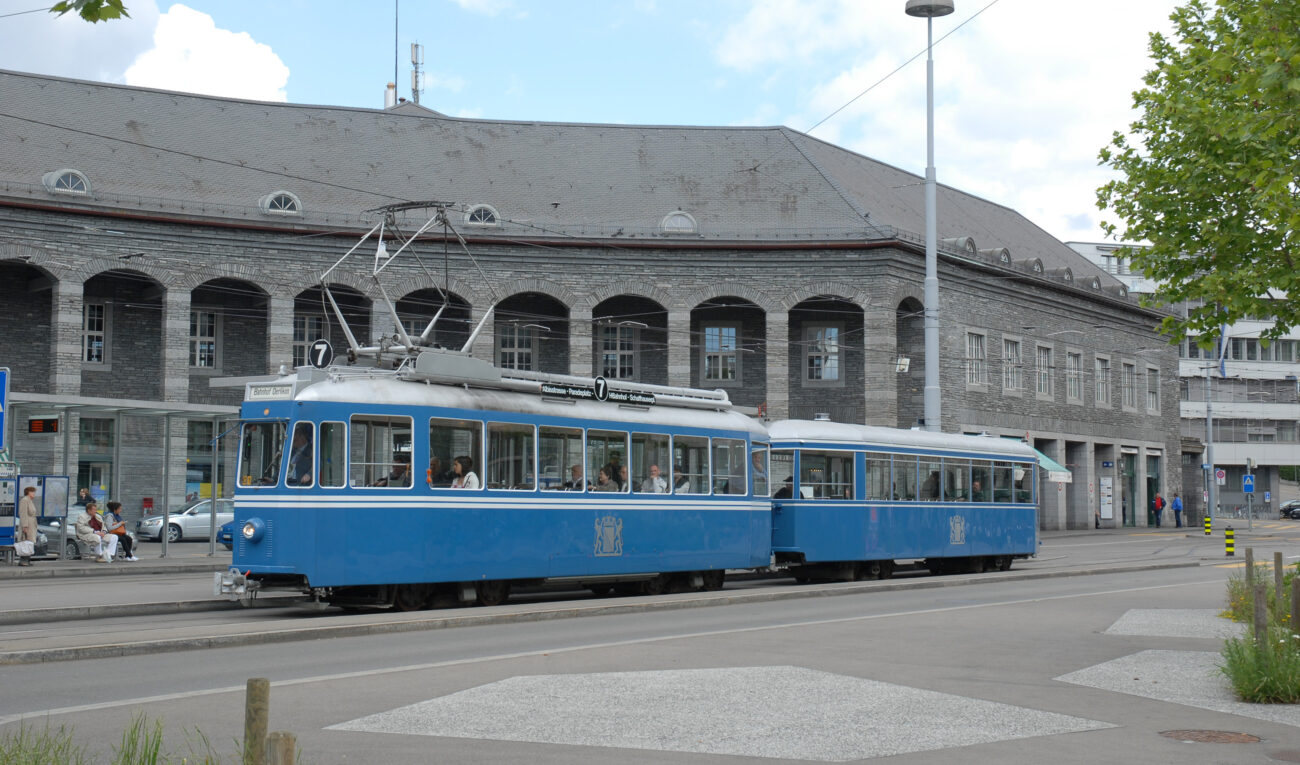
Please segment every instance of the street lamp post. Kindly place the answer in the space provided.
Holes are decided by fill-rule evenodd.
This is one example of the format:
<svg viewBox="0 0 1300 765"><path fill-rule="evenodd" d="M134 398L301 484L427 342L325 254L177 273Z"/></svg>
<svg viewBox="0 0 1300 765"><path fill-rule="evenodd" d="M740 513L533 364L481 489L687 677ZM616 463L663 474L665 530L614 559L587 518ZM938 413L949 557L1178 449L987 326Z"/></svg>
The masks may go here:
<svg viewBox="0 0 1300 765"><path fill-rule="evenodd" d="M934 164L934 147L932 25L933 17L949 15L955 10L952 0L907 0L905 10L908 15L927 19L927 162L925 182L925 232L924 329L925 370L924 381L924 426L927 431L941 431L941 409L939 359L939 298L937 272L937 247L936 176Z"/></svg>
<svg viewBox="0 0 1300 765"><path fill-rule="evenodd" d="M1213 447L1212 379L1211 374L1212 365L1205 365L1206 429L1206 494L1207 504L1206 511L1213 526L1214 512L1217 502L1217 481Z"/></svg>

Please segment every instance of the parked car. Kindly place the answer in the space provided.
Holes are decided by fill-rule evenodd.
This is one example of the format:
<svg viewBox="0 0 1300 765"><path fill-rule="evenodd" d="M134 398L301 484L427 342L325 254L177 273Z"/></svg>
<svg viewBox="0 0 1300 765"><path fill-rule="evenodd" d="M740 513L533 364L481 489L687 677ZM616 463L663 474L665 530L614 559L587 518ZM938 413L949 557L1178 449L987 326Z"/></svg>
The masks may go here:
<svg viewBox="0 0 1300 765"><path fill-rule="evenodd" d="M233 520L224 524L219 528L217 538L219 543L225 547L229 551L233 551L233 539L235 524Z"/></svg>
<svg viewBox="0 0 1300 765"><path fill-rule="evenodd" d="M1282 504L1279 508L1280 518L1300 519L1300 500L1291 500Z"/></svg>
<svg viewBox="0 0 1300 765"><path fill-rule="evenodd" d="M166 532L168 542L174 542L185 540L208 540L212 521L212 499L198 499L187 503L176 509L170 511L169 522ZM137 523L136 532L138 537L149 540L160 540L163 533L163 515L157 514L144 517ZM234 501L230 499L216 499L216 523L218 527L234 519Z"/></svg>

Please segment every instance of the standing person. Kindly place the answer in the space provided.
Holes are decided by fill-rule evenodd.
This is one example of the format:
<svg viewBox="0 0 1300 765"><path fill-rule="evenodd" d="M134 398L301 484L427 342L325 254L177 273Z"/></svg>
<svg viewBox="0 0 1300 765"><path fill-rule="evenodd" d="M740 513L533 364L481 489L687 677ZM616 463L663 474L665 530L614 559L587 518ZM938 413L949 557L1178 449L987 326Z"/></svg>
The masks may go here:
<svg viewBox="0 0 1300 765"><path fill-rule="evenodd" d="M83 507L90 501L90 494L88 488L82 487L84 488L79 489L78 498L74 505L74 506Z"/></svg>
<svg viewBox="0 0 1300 765"><path fill-rule="evenodd" d="M27 486L23 492L23 496L19 504L19 524L16 541L29 541L35 543L37 536L37 513L35 501L36 486ZM32 566L31 556L20 556L20 566Z"/></svg>
<svg viewBox="0 0 1300 765"><path fill-rule="evenodd" d="M1155 524L1156 528L1161 528L1161 518L1164 505L1164 500L1160 493L1157 491L1153 501Z"/></svg>
<svg viewBox="0 0 1300 765"><path fill-rule="evenodd" d="M117 501L110 501L106 504L107 509L102 518L102 523L107 531L117 537L118 546L124 551L124 560L134 562L140 560L133 554L133 539L127 534L126 525L120 513L121 503Z"/></svg>
<svg viewBox="0 0 1300 765"><path fill-rule="evenodd" d="M76 538L89 549L93 547L96 555L96 562L105 563L111 563L117 547L117 536L106 531L98 513L97 503L92 499L87 503L85 513L78 518L76 524Z"/></svg>
<svg viewBox="0 0 1300 765"><path fill-rule="evenodd" d="M453 480L450 488L480 489L479 479L473 471L473 459L468 456L459 456L454 458L452 465Z"/></svg>
<svg viewBox="0 0 1300 765"><path fill-rule="evenodd" d="M1176 523L1176 528L1180 528L1183 526L1182 519L1183 504L1178 492L1176 491L1170 504Z"/></svg>

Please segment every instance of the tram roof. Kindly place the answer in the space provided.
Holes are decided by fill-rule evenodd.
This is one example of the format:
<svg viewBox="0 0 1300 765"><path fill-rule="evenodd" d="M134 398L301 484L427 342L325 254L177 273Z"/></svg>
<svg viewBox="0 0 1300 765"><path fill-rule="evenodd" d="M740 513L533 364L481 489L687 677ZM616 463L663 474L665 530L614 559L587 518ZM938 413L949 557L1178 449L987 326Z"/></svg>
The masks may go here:
<svg viewBox="0 0 1300 765"><path fill-rule="evenodd" d="M302 388L294 398L298 401L338 402L352 404L361 412L368 405L438 407L481 411L488 418L495 412L688 428L720 429L747 432L759 439L766 438L766 432L760 423L736 410L710 410L663 405L641 407L594 401L562 401L524 392L437 384L422 384L389 377L368 376L317 382Z"/></svg>
<svg viewBox="0 0 1300 765"><path fill-rule="evenodd" d="M900 447L920 449L972 451L984 452L993 455L1036 461L1038 455L1030 446L1021 441L994 437L932 432L923 430L909 430L823 421L797 420L783 420L769 424L768 431L772 442L831 443L860 446Z"/></svg>

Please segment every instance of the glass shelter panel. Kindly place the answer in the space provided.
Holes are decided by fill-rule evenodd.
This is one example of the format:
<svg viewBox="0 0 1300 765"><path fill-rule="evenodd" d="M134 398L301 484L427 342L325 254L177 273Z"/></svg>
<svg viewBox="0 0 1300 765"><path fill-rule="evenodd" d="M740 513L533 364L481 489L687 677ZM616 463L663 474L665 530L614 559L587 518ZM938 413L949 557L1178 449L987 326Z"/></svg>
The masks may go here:
<svg viewBox="0 0 1300 765"><path fill-rule="evenodd" d="M533 426L521 424L488 423L488 449L486 470L486 487L490 489L533 490L535 486L535 446Z"/></svg>

